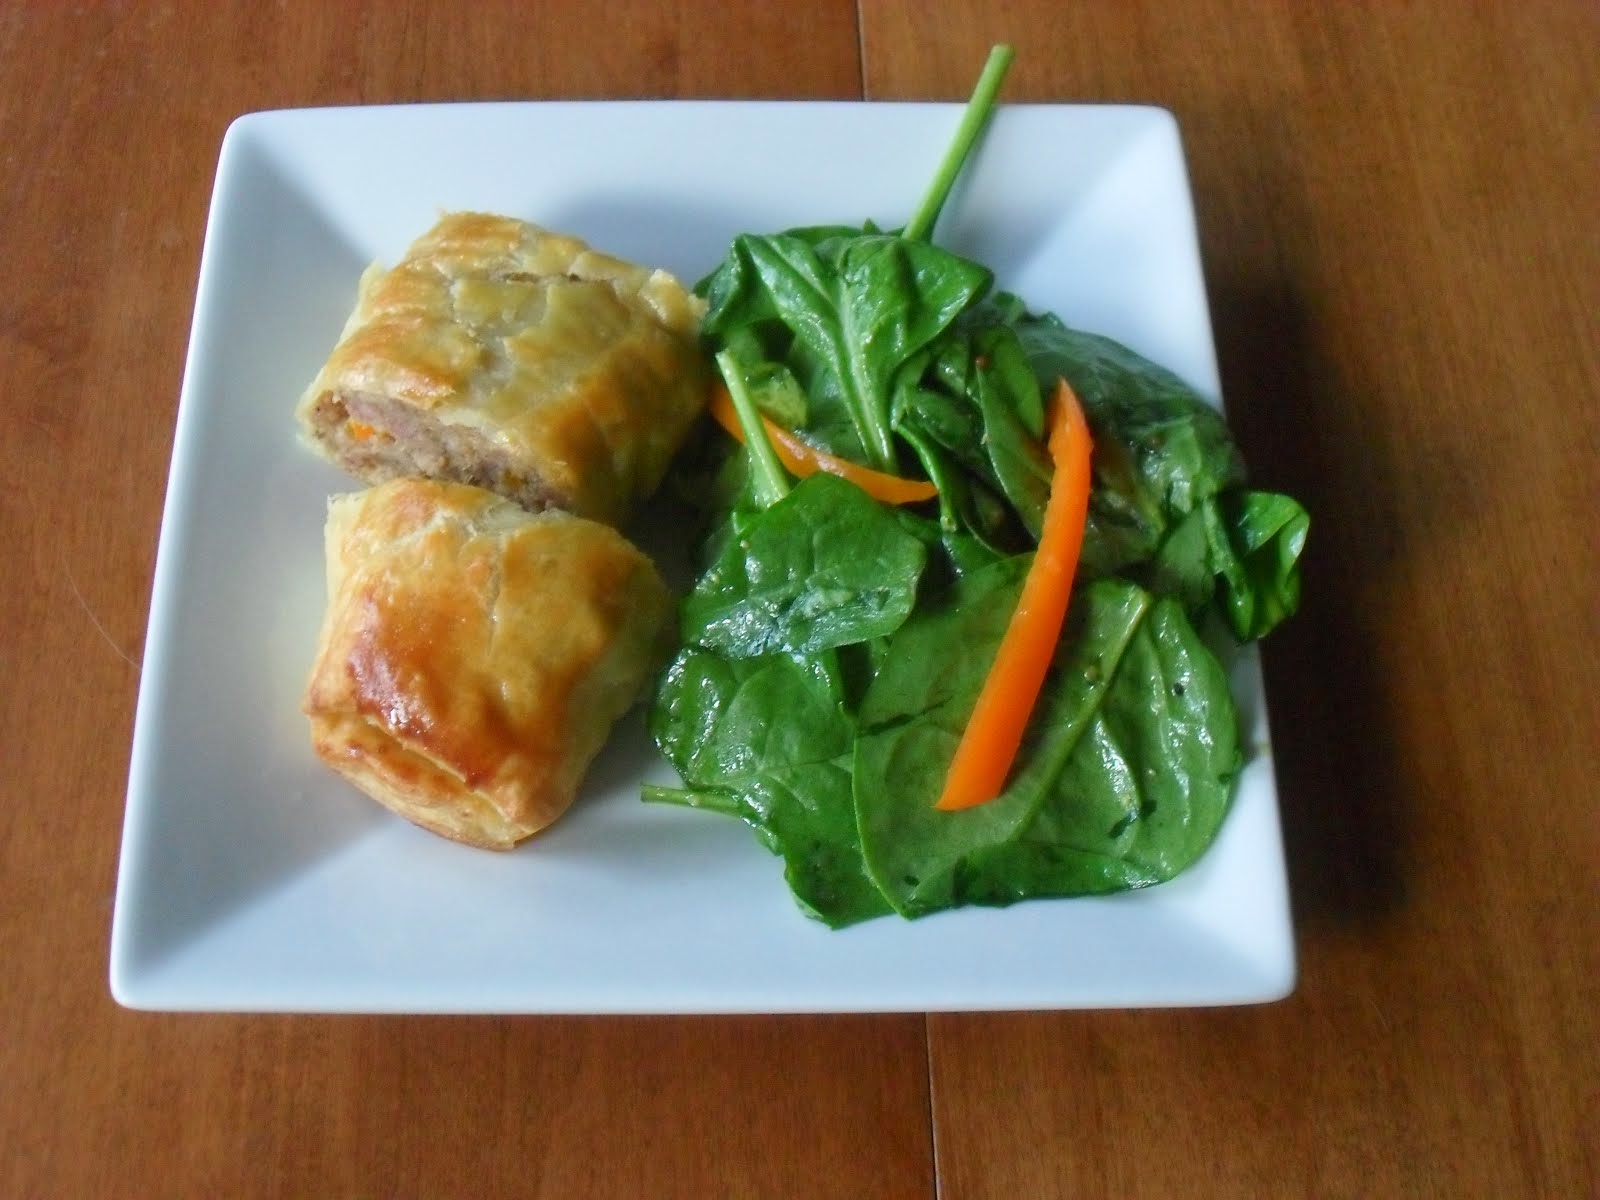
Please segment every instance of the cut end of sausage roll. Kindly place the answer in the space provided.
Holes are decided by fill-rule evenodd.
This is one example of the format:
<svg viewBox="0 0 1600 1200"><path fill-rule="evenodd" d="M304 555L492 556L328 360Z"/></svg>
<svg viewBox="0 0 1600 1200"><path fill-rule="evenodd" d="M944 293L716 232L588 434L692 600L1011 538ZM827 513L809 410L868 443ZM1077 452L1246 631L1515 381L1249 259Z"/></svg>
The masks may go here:
<svg viewBox="0 0 1600 1200"><path fill-rule="evenodd" d="M331 502L326 530L329 599L316 659L303 702L316 755L374 799L426 829L471 845L506 850L555 821L573 804L586 771L617 718L635 702L669 646L672 596L650 560L610 527L554 510L531 514L495 494L467 485L403 478Z"/></svg>
<svg viewBox="0 0 1600 1200"><path fill-rule="evenodd" d="M472 213L447 214L392 268L370 267L363 276L355 308L330 358L298 404L301 431L318 452L368 484L416 475L488 488L532 510L555 507L614 524L624 520L634 503L653 492L704 403L707 377L696 339L705 304L670 275L599 254L581 241L514 218Z"/></svg>

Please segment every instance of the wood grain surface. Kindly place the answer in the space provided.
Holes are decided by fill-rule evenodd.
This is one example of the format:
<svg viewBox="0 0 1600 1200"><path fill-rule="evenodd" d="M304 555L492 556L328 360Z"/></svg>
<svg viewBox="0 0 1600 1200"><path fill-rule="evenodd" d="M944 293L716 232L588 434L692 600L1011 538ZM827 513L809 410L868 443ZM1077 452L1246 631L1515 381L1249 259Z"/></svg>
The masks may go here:
<svg viewBox="0 0 1600 1200"><path fill-rule="evenodd" d="M0 543L7 553L0 618L0 1196L1320 1196L1576 1197L1596 1194L1600 707L1600 328L1600 19L1593 3L1060 3L1055 0L823 3L195 3L0 5ZM994 40L1019 46L1008 99L1160 103L1180 118L1196 198L1227 403L1258 481L1300 494L1315 515L1303 611L1265 650L1301 959L1297 994L1268 1008L1223 1011L872 1017L471 1019L166 1016L121 1011L105 987L109 920L151 572L206 207L222 131L239 112L273 107L414 100L728 96L959 99Z"/></svg>

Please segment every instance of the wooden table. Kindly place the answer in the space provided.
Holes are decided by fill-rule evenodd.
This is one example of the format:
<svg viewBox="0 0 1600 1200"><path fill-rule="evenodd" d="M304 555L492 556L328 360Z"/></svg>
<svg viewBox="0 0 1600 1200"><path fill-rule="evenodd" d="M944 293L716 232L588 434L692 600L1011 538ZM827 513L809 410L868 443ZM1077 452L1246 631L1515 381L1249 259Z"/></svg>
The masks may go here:
<svg viewBox="0 0 1600 1200"><path fill-rule="evenodd" d="M1599 23L1592 3L1062 3L1057 0L779 4L348 3L75 5L12 0L0 9L0 536L7 563L0 601L0 1196L72 1196L1583 1196L1596 1194L1596 946L1600 464ZM106 990L107 939L148 593L200 245L220 136L235 114L272 107L421 100L632 97L959 98L994 40L1019 46L1009 99L1154 102L1175 110L1186 137L1228 403L1258 478L1302 496L1316 518L1302 614L1266 650L1302 967L1297 994L1269 1008L1179 1012L717 1019L497 1019L166 1016L120 1011Z"/></svg>

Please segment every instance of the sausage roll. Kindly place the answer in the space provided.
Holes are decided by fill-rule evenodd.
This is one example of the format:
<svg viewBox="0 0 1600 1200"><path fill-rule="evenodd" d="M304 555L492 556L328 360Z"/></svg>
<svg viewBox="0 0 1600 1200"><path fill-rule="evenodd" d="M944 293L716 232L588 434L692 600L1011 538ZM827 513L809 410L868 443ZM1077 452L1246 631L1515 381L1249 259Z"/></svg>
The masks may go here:
<svg viewBox="0 0 1600 1200"><path fill-rule="evenodd" d="M612 528L556 510L531 514L495 494L467 485L405 478L331 500L326 528L328 606L304 703L316 755L379 802L426 829L475 846L506 849L556 820L573 802L583 776L617 718L634 703L668 647L672 599L653 563Z"/></svg>
<svg viewBox="0 0 1600 1200"><path fill-rule="evenodd" d="M620 524L634 502L653 492L704 403L706 376L696 337L705 304L664 271L646 269L594 251L581 241L508 217L460 212L444 216L392 269L369 267L340 341L297 407L299 425L314 449L368 484L411 474L489 488L533 510L556 506L597 520Z"/></svg>

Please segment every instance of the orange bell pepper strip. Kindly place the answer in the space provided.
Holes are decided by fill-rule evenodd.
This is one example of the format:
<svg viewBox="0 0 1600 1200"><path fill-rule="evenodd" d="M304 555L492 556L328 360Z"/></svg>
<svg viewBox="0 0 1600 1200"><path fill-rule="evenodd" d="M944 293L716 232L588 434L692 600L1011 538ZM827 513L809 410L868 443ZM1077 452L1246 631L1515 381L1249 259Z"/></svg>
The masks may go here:
<svg viewBox="0 0 1600 1200"><path fill-rule="evenodd" d="M846 479L877 500L894 505L900 505L932 499L938 495L937 487L930 482L911 480L881 472L834 456L811 445L763 416L763 427L778 459L791 474L799 478L821 471ZM708 411L721 427L742 444L744 436L726 386L719 381L713 387Z"/></svg>
<svg viewBox="0 0 1600 1200"><path fill-rule="evenodd" d="M942 794L935 807L949 812L968 808L993 800L1003 790L1056 648L1064 621L1085 532L1090 486L1091 437L1080 405L1068 382L1060 378L1051 404L1048 445L1053 462L1053 475L1039 542L1019 599L950 766Z"/></svg>

